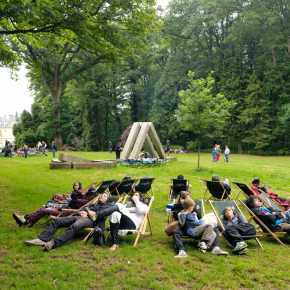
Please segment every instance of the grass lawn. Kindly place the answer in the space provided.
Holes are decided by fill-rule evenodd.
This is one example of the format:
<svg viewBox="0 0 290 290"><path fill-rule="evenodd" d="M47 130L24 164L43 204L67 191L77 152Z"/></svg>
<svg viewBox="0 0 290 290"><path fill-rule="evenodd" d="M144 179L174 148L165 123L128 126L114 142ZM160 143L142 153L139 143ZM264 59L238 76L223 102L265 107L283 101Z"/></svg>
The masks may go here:
<svg viewBox="0 0 290 290"><path fill-rule="evenodd" d="M289 157L263 157L243 155L230 155L230 163L212 163L210 154L201 154L201 164L204 170L196 171L197 161L197 154L177 155L179 161L169 163L168 166L142 169L119 167L113 169L61 170L49 170L48 166L53 154L48 153L49 157L17 158L0 158L0 281L1 289L214 289L290 289L290 239L281 238L286 247L280 246L272 237L265 237L260 239L265 250L261 250L254 240L248 241L250 252L245 256L235 256L230 253L227 257L204 254L198 251L196 241L184 242L188 258L182 259L175 259L174 241L164 233L167 217L165 211L171 178L176 178L178 174L183 174L192 184L192 199L202 199L206 187L201 179L210 179L213 174L218 174L222 180L226 175L230 181L244 182L250 184L253 177L259 177L262 184L267 184L272 191L283 197L290 197L290 166ZM12 213L27 214L39 208L56 193L65 193L72 190L72 183L77 180L85 186L93 182L115 178L120 180L126 173L133 178L156 177L153 185L156 198L151 209L151 217L154 235L140 237L138 244L133 248L135 236L120 237L120 246L115 252L109 251L110 242L101 248L93 246L92 239L87 245L80 241L87 234L82 232L62 247L47 252L36 246L25 246L24 241L38 236L44 228L38 223L33 227L19 227L12 217ZM101 152L94 153L72 152L76 156L93 159L108 159L116 156ZM225 242L221 238L221 249L230 251ZM230 182L234 197L238 192ZM206 213L210 212L210 207L206 204Z"/></svg>

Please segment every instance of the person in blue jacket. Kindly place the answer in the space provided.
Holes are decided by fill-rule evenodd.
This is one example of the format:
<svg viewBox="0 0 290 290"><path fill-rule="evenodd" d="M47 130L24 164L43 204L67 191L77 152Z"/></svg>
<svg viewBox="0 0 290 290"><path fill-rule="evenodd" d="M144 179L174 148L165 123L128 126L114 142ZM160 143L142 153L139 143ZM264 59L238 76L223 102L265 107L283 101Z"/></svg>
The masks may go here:
<svg viewBox="0 0 290 290"><path fill-rule="evenodd" d="M210 224L205 224L203 220L197 218L197 214L193 210L195 206L195 202L189 198L184 200L183 205L183 211L178 214L178 218L181 229L173 231L173 235L178 253L178 255L174 258L180 258L187 257L181 238L182 236L186 235L192 238L197 237L201 238L198 244L198 249L204 253L213 245L212 254L225 255L229 254L227 252L223 252L219 247L219 235L214 231L214 227Z"/></svg>
<svg viewBox="0 0 290 290"><path fill-rule="evenodd" d="M212 162L216 162L217 155L218 155L216 150L214 149L216 148L213 148L212 155L213 159Z"/></svg>

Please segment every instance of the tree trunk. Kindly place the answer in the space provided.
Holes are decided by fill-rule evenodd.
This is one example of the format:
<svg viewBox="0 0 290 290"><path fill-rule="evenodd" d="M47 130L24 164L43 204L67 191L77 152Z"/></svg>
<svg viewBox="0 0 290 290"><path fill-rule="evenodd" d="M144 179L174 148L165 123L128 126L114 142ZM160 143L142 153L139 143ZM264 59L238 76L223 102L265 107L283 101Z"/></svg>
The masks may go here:
<svg viewBox="0 0 290 290"><path fill-rule="evenodd" d="M242 147L241 138L242 137L238 136L238 154L241 154L242 152Z"/></svg>

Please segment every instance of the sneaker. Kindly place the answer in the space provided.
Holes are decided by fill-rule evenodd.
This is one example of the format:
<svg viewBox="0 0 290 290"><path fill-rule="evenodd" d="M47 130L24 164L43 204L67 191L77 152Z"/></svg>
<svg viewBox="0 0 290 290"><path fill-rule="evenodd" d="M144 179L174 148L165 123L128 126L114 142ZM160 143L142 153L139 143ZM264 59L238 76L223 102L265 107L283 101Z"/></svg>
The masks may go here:
<svg viewBox="0 0 290 290"><path fill-rule="evenodd" d="M206 252L206 250L201 248L199 248L199 252L200 250L204 255Z"/></svg>
<svg viewBox="0 0 290 290"><path fill-rule="evenodd" d="M37 238L38 239L34 239L25 241L25 244L28 245L37 245L42 246L45 242Z"/></svg>
<svg viewBox="0 0 290 290"><path fill-rule="evenodd" d="M247 247L247 245L243 240L242 242L238 242L236 245L236 247L231 251L233 252L237 252Z"/></svg>
<svg viewBox="0 0 290 290"><path fill-rule="evenodd" d="M206 244L204 243L206 242L199 242L198 245L199 248L205 250L207 250L208 249Z"/></svg>
<svg viewBox="0 0 290 290"><path fill-rule="evenodd" d="M17 223L20 227L27 224L27 221L24 216L13 213L13 217Z"/></svg>
<svg viewBox="0 0 290 290"><path fill-rule="evenodd" d="M215 246L212 251L211 253L215 255L228 255L228 252L223 251L219 248L221 247Z"/></svg>
<svg viewBox="0 0 290 290"><path fill-rule="evenodd" d="M245 248L235 253L238 255L243 255L249 252L249 249L247 248Z"/></svg>
<svg viewBox="0 0 290 290"><path fill-rule="evenodd" d="M187 257L187 255L185 251L184 250L180 250L177 256L174 256L174 258L183 258Z"/></svg>
<svg viewBox="0 0 290 290"><path fill-rule="evenodd" d="M49 241L45 243L44 242L42 246L48 251L52 249L54 246L54 241L52 240L53 241Z"/></svg>

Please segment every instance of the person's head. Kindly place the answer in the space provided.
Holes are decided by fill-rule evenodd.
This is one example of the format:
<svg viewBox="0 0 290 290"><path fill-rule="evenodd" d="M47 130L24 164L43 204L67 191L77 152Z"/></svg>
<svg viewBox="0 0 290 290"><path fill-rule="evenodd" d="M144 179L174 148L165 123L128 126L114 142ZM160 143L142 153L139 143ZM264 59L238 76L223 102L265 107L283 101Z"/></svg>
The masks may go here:
<svg viewBox="0 0 290 290"><path fill-rule="evenodd" d="M121 146L123 144L120 142L118 142L118 145Z"/></svg>
<svg viewBox="0 0 290 290"><path fill-rule="evenodd" d="M262 204L259 198L255 195L251 195L247 200L246 202L247 206L251 209L254 208L259 209L262 205Z"/></svg>
<svg viewBox="0 0 290 290"><path fill-rule="evenodd" d="M136 190L133 194L133 196L137 196L140 201L141 202L145 203L145 199L141 192L137 191ZM133 199L132 202L134 203Z"/></svg>
<svg viewBox="0 0 290 290"><path fill-rule="evenodd" d="M212 181L220 181L220 177L219 179L218 175L213 175L212 177Z"/></svg>
<svg viewBox="0 0 290 290"><path fill-rule="evenodd" d="M127 175L125 175L123 179L124 180L131 180L131 177Z"/></svg>
<svg viewBox="0 0 290 290"><path fill-rule="evenodd" d="M232 207L228 206L226 206L223 211L223 219L225 220L232 219L232 218L234 215L234 211Z"/></svg>
<svg viewBox="0 0 290 290"><path fill-rule="evenodd" d="M220 145L217 145L218 148L220 148Z"/></svg>
<svg viewBox="0 0 290 290"><path fill-rule="evenodd" d="M111 143L111 141L108 142Z"/></svg>
<svg viewBox="0 0 290 290"><path fill-rule="evenodd" d="M253 178L252 180L252 184L254 185L258 185L257 186L261 183L260 182L259 178Z"/></svg>
<svg viewBox="0 0 290 290"><path fill-rule="evenodd" d="M76 190L81 190L82 188L82 186L80 182L78 181L76 181L73 185L73 189Z"/></svg>
<svg viewBox="0 0 290 290"><path fill-rule="evenodd" d="M177 176L177 179L184 179L184 176L181 174Z"/></svg>
<svg viewBox="0 0 290 290"><path fill-rule="evenodd" d="M52 144L55 144L54 140L53 142L52 140Z"/></svg>
<svg viewBox="0 0 290 290"><path fill-rule="evenodd" d="M272 193L271 192L268 186L266 185L262 185L264 186L260 187L261 190L268 194Z"/></svg>
<svg viewBox="0 0 290 290"><path fill-rule="evenodd" d="M177 200L177 204L183 204L184 200L190 198L191 198L191 197L190 193L186 191L182 191L179 196Z"/></svg>
<svg viewBox="0 0 290 290"><path fill-rule="evenodd" d="M99 195L98 203L107 203L109 200L109 194L106 192L103 193Z"/></svg>
<svg viewBox="0 0 290 290"><path fill-rule="evenodd" d="M211 149L214 151L215 151L215 148Z"/></svg>
<svg viewBox="0 0 290 290"><path fill-rule="evenodd" d="M183 208L185 212L192 212L195 206L195 202L190 198L186 198L188 199L185 199L182 205L183 205Z"/></svg>
<svg viewBox="0 0 290 290"><path fill-rule="evenodd" d="M171 141L167 140L167 144L168 143Z"/></svg>

